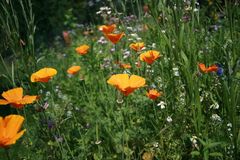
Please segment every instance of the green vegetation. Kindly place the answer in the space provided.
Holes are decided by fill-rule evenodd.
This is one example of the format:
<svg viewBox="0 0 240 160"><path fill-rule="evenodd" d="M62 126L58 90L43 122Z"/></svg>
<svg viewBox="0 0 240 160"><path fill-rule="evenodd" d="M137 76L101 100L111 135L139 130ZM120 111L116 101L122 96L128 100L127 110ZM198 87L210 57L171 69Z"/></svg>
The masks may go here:
<svg viewBox="0 0 240 160"><path fill-rule="evenodd" d="M59 10L57 16L62 17L61 22L67 28L61 27L55 29L65 31L51 41L50 47L46 47L45 37L36 45L35 31L41 21L34 17L34 11L32 7L38 3L30 0L1 0L0 7L0 89L1 93L13 88L22 87L27 95L39 95L39 99L35 103L26 105L21 109L17 109L9 105L0 105L0 115L4 117L11 114L22 115L25 119L23 127L26 131L23 136L8 148L0 148L0 160L10 159L6 155L15 160L60 160L92 160L179 160L237 160L240 156L240 27L240 3L226 0L224 2L209 0L201 5L194 0L193 1L141 0L122 1L117 4L111 1L104 2L102 8L90 14L95 19L87 25L81 25L77 23L78 19L70 5L63 18ZM125 96L107 82L112 75L123 73L140 76L146 79L146 85ZM57 69L57 74L47 83L37 82L31 83L30 78L33 73L44 67L49 67ZM104 24L116 24L116 31L125 33L122 39L114 46L98 28ZM155 50L160 52L160 57L150 65L145 62L139 60L139 55L149 50ZM155 89L163 93L155 100L150 99L146 96L146 92L151 89ZM136 52L128 46L136 42L145 42L145 47L141 52ZM74 50L85 43L90 47L87 54L81 55ZM77 64L82 67L77 74L71 75L67 73L67 68ZM201 70L199 63L204 63L208 67L218 67L213 71ZM130 64L131 68L125 69L118 64ZM50 20L51 26L58 19ZM141 63L139 68L135 63ZM0 132L0 147L2 138ZM101 21L103 24L94 24Z"/></svg>

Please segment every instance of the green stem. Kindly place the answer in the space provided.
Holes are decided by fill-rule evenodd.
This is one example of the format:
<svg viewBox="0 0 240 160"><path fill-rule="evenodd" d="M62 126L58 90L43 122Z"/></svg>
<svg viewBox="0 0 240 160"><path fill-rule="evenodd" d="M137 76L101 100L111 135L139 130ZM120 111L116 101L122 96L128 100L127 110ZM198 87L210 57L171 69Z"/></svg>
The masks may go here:
<svg viewBox="0 0 240 160"><path fill-rule="evenodd" d="M70 154L72 159L75 160L74 155L69 145L65 136L64 134L63 137L63 138L66 143L67 148Z"/></svg>
<svg viewBox="0 0 240 160"><path fill-rule="evenodd" d="M8 160L11 160L9 152L9 151L8 147L7 149L5 149L6 156Z"/></svg>
<svg viewBox="0 0 240 160"><path fill-rule="evenodd" d="M119 53L118 55L116 51L117 51L117 44L115 44L114 47L114 51L116 55L116 61L113 63L119 63L120 61Z"/></svg>
<svg viewBox="0 0 240 160"><path fill-rule="evenodd" d="M124 102L122 93L119 91L117 91L117 100L116 100L119 105L120 105Z"/></svg>
<svg viewBox="0 0 240 160"><path fill-rule="evenodd" d="M123 131L122 136L122 159L125 159L124 153L125 139L125 129L124 118L125 116L124 115L124 111L125 110L121 109L122 121L122 133Z"/></svg>

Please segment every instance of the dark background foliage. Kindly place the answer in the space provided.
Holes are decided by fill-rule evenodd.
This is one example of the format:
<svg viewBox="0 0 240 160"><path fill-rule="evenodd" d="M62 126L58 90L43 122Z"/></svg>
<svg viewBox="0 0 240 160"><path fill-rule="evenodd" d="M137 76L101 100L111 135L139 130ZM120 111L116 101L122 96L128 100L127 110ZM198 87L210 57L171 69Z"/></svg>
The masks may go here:
<svg viewBox="0 0 240 160"><path fill-rule="evenodd" d="M101 1L78 0L46 0L42 1L36 0L32 0L33 6L33 11L34 11L37 28L36 32L36 36L41 39L45 40L44 37L46 37L51 41L55 35L60 33L64 30L68 30L78 26L74 26L69 23L82 24L91 23L96 21L96 12L99 8L100 6L105 4L106 2L101 0Z"/></svg>
<svg viewBox="0 0 240 160"><path fill-rule="evenodd" d="M41 42L49 43L53 40L55 36L60 34L64 30L69 30L73 29L79 25L72 25L74 24L83 24L100 23L102 19L98 16L96 16L96 12L98 11L101 6L109 6L109 2L106 0L48 0L32 0L33 13L35 17L36 31L36 42L43 43ZM130 11L137 15L137 6L134 7L135 0L126 1L127 5L126 11L128 12ZM118 0L115 0L112 2L119 6L120 11L122 1ZM206 5L208 4L208 0L199 0L200 4ZM141 5L147 4L149 0L139 0ZM15 5L17 10L19 5ZM19 20L19 22L25 22L20 20ZM221 0L215 0L219 2ZM26 31L22 31L23 33ZM25 24L20 24L23 25ZM20 27L23 28L25 27Z"/></svg>
<svg viewBox="0 0 240 160"><path fill-rule="evenodd" d="M38 37L37 41L43 42L46 41L51 42L55 36L60 34L64 30L70 30L75 28L82 24L102 24L102 18L96 14L100 7L106 6L110 7L109 0L57 0L59 1L53 0L46 0L42 1L36 0L32 0L33 6L33 10L35 17L35 21L37 28L36 33L36 37ZM136 5L137 1L140 5L144 5L144 0L137 0L139 1L133 0L126 1L118 0L113 0L113 2L118 11L123 12L121 3L126 3L126 14L134 14L138 15L138 9Z"/></svg>

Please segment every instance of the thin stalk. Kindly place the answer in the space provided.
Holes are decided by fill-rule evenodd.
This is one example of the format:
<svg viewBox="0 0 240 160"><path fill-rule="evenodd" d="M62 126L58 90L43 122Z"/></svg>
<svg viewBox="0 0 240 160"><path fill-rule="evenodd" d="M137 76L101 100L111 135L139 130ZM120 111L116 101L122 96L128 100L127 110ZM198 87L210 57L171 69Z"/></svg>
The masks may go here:
<svg viewBox="0 0 240 160"><path fill-rule="evenodd" d="M66 143L67 148L70 153L71 156L73 160L75 160L73 153L71 150L71 148L70 148L66 138L63 134L63 138Z"/></svg>
<svg viewBox="0 0 240 160"><path fill-rule="evenodd" d="M11 160L9 150L9 148L7 148L6 150L5 148L5 153L8 160Z"/></svg>

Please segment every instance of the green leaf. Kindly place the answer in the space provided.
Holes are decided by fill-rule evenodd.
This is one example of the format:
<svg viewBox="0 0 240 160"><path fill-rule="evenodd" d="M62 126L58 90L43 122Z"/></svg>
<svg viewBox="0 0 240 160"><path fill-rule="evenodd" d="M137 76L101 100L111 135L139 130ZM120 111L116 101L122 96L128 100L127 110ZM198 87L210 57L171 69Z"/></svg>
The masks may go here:
<svg viewBox="0 0 240 160"><path fill-rule="evenodd" d="M101 160L102 159L102 155L99 153L94 153L94 160Z"/></svg>
<svg viewBox="0 0 240 160"><path fill-rule="evenodd" d="M236 74L236 78L239 79L240 79L240 72L237 72Z"/></svg>
<svg viewBox="0 0 240 160"><path fill-rule="evenodd" d="M184 52L182 50L181 52L181 58L182 58L184 63L182 64L187 68L191 67L190 66L190 64L188 58Z"/></svg>
<svg viewBox="0 0 240 160"><path fill-rule="evenodd" d="M200 154L200 152L198 151L192 151L191 154L193 157L201 155Z"/></svg>
<svg viewBox="0 0 240 160"><path fill-rule="evenodd" d="M209 154L209 156L216 157L223 157L223 154L218 152L213 152Z"/></svg>
<svg viewBox="0 0 240 160"><path fill-rule="evenodd" d="M204 150L208 149L213 148L222 144L224 143L222 142L215 142L207 144L204 148Z"/></svg>
<svg viewBox="0 0 240 160"><path fill-rule="evenodd" d="M201 139L202 138L198 138L198 139L203 146L206 146L208 144Z"/></svg>
<svg viewBox="0 0 240 160"><path fill-rule="evenodd" d="M238 132L238 136L237 141L239 145L240 143L240 128Z"/></svg>

